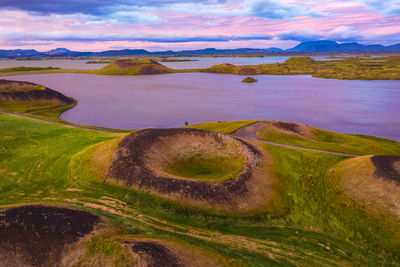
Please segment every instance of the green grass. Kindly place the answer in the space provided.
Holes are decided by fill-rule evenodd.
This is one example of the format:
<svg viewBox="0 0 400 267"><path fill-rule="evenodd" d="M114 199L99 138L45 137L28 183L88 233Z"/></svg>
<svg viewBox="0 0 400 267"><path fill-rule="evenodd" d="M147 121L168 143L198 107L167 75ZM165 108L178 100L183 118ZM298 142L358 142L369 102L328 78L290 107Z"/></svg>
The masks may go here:
<svg viewBox="0 0 400 267"><path fill-rule="evenodd" d="M2 72L6 73L15 72L22 72L39 71L56 70L60 69L59 68L51 67L13 67L11 68L6 68L0 69L0 73Z"/></svg>
<svg viewBox="0 0 400 267"><path fill-rule="evenodd" d="M368 154L383 155L400 155L400 143L395 141L369 136L344 134L313 128L312 129L313 138L302 137L297 135L287 134L272 130L260 130L257 136L260 140L309 148L324 150L343 153L362 155Z"/></svg>
<svg viewBox="0 0 400 267"><path fill-rule="evenodd" d="M125 253L118 245L118 239L139 237L158 238L190 245L202 250L225 266L291 266L295 265L310 266L345 266L350 265L373 266L392 265L400 262L397 243L374 221L367 217L354 205L336 197L337 192L330 187L330 181L325 179L327 170L344 158L336 156L307 151L301 151L265 145L263 149L271 155L275 161L282 186L277 196L283 205L281 209L271 213L261 212L252 215L227 213L216 215L207 210L194 209L176 202L166 200L151 194L103 180L90 169L90 155L102 142L117 138L119 134L101 133L53 125L8 115L0 115L0 191L0 206L31 203L62 204L90 211L105 218L113 231L89 241L83 259L93 259L94 255L102 254L109 264L122 263L120 256ZM209 129L228 131L250 122L226 122L221 124L211 122ZM103 201L105 196L124 201L123 205L116 206ZM92 203L121 212L125 217L87 204ZM115 253L116 258L109 258L110 253ZM383 139L374 141L384 144Z"/></svg>
<svg viewBox="0 0 400 267"><path fill-rule="evenodd" d="M257 120L251 120L247 121L222 121L214 122L202 123L194 124L187 127L190 128L194 128L204 130L219 132L226 134L229 134L233 132L239 128L246 126L252 123L257 122Z"/></svg>
<svg viewBox="0 0 400 267"><path fill-rule="evenodd" d="M166 166L165 171L170 174L196 180L203 181L208 181L219 182L231 179L241 172L245 163L245 157L223 157L219 156L207 158L199 154L188 157L182 157L173 161L168 165Z"/></svg>
<svg viewBox="0 0 400 267"><path fill-rule="evenodd" d="M255 74L284 75L311 75L314 77L336 79L365 80L400 80L400 56L387 56L376 58L354 57L342 58L337 60L323 61L315 61L310 58L304 57L294 57L290 58L284 63L267 64L255 65L237 66L229 64L224 64L216 65L200 71L204 72L228 74L257 75Z"/></svg>

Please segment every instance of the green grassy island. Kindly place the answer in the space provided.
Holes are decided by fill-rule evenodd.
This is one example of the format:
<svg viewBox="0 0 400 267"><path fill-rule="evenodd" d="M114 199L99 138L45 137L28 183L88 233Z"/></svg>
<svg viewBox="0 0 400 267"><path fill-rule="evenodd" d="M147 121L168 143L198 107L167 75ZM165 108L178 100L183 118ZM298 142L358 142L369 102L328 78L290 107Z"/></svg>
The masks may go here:
<svg viewBox="0 0 400 267"><path fill-rule="evenodd" d="M244 79L240 82L247 83L251 83L258 82L258 80L252 77L248 77Z"/></svg>

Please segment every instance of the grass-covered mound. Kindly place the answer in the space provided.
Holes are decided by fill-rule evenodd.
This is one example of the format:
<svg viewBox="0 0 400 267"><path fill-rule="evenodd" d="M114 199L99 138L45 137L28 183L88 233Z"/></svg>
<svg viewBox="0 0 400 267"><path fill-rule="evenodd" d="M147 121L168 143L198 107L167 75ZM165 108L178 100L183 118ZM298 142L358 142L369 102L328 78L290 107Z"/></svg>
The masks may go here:
<svg viewBox="0 0 400 267"><path fill-rule="evenodd" d="M309 148L325 150L335 152L361 155L365 154L388 155L400 155L400 143L398 142L370 136L355 135L338 133L316 128L291 122L277 121L264 121L263 125L259 127L256 136L261 140L283 144L299 146Z"/></svg>
<svg viewBox="0 0 400 267"><path fill-rule="evenodd" d="M400 248L400 237L399 233L400 229L400 156L363 156L343 161L337 164L329 171L327 180L330 184L332 191L336 191L337 198L346 206L355 213L357 212L363 215L359 222L360 235L375 236L376 240L370 239L375 243L381 242L391 251L387 253L392 253Z"/></svg>
<svg viewBox="0 0 400 267"><path fill-rule="evenodd" d="M288 58L285 62L285 63L294 64L310 64L315 63L315 60L311 59L313 58L307 57L292 57Z"/></svg>
<svg viewBox="0 0 400 267"><path fill-rule="evenodd" d="M104 75L138 75L159 74L163 74L175 72L172 69L168 68L161 64L151 59L145 58L140 59L131 59L117 60L111 63L99 70L93 73Z"/></svg>
<svg viewBox="0 0 400 267"><path fill-rule="evenodd" d="M244 79L240 82L247 83L253 83L258 81L258 80L252 77L248 77Z"/></svg>
<svg viewBox="0 0 400 267"><path fill-rule="evenodd" d="M72 107L76 104L75 100L56 91L37 84L27 82L3 80L0 80L0 109L17 112L35 112L52 109L56 109L60 112Z"/></svg>
<svg viewBox="0 0 400 267"><path fill-rule="evenodd" d="M66 208L35 205L37 206L23 206L10 208L0 211L0 265L5 266L59 266L65 246L75 242L80 238L94 230L94 228L100 221L99 217L83 211L75 210Z"/></svg>
<svg viewBox="0 0 400 267"><path fill-rule="evenodd" d="M265 188L263 194L270 198L273 192L269 192L273 179L268 171L263 169L264 173L260 174L262 168L256 167L263 162L263 154L255 147L236 138L218 133L186 128L187 129L152 129L137 131L127 136L119 143L116 152L110 151L115 155L107 174L107 177L120 181L129 186L148 191L197 206L215 206L216 209L250 210L261 203L253 203L249 206L243 204L256 193L252 190L252 185ZM262 182L258 179L260 175L264 176ZM257 198L266 199L258 195ZM107 164L111 164L108 158Z"/></svg>
<svg viewBox="0 0 400 267"><path fill-rule="evenodd" d="M212 73L229 74L252 75L260 74L259 72L259 68L256 66L237 66L232 64L226 63L223 64L215 65L211 67L200 71Z"/></svg>

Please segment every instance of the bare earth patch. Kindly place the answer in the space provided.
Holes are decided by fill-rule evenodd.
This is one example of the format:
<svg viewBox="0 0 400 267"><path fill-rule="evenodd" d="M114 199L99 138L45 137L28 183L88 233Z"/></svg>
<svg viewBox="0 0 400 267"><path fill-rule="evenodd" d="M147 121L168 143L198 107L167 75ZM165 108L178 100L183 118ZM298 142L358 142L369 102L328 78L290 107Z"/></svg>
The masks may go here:
<svg viewBox="0 0 400 267"><path fill-rule="evenodd" d="M154 241L129 240L124 242L124 244L128 245L132 251L136 253L138 256L136 264L141 267L154 267L158 266L169 267L182 267L184 266L180 261L178 257L169 249L165 246L161 244Z"/></svg>
<svg viewBox="0 0 400 267"><path fill-rule="evenodd" d="M63 251L67 245L75 242L80 238L94 230L94 228L100 221L99 217L83 211L75 210L66 208L34 205L36 206L28 206L14 207L0 211L0 265L11 266L55 266L59 263Z"/></svg>

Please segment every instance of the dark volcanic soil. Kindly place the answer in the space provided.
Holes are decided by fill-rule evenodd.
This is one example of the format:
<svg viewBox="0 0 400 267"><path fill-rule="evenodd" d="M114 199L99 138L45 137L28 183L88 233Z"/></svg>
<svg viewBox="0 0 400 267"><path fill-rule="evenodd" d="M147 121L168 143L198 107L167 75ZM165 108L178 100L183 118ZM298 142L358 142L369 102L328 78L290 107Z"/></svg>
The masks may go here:
<svg viewBox="0 0 400 267"><path fill-rule="evenodd" d="M85 235L93 231L95 225L100 222L100 218L87 212L58 207L40 206L21 206L23 207L10 208L0 212L0 266L56 266L60 259L64 246L74 242Z"/></svg>
<svg viewBox="0 0 400 267"><path fill-rule="evenodd" d="M396 156L372 156L371 161L374 165L376 169L374 173L375 176L381 178L393 181L400 185L400 174L394 167L394 163L399 162L400 162L400 157Z"/></svg>
<svg viewBox="0 0 400 267"><path fill-rule="evenodd" d="M247 151L248 157L243 172L238 175L235 179L228 180L218 184L185 180L159 176L144 164L146 152L154 142L162 142L164 137L176 135L185 135L212 136L217 144L221 142L221 134L195 129L186 129L178 128L176 129L148 129L139 131L129 135L121 141L115 155L115 159L108 172L108 177L123 181L127 185L142 189L152 189L164 194L171 194L195 200L204 200L209 203L220 204L234 204L238 197L246 196L249 193L247 183L251 180L257 164L262 157L262 153L258 151L255 147L239 139L232 137Z"/></svg>
<svg viewBox="0 0 400 267"><path fill-rule="evenodd" d="M273 120L272 125L276 127L284 130L289 131L302 135L302 133L298 124L291 122L278 121L274 121Z"/></svg>
<svg viewBox="0 0 400 267"><path fill-rule="evenodd" d="M34 85L36 84L25 82L4 80L0 80L0 86L13 86L17 87L15 91L0 91L0 102L25 101L55 101L61 104L71 105L75 103L75 100L64 95L54 90L47 88L43 90L18 91L18 86L22 87L22 88L30 85Z"/></svg>
<svg viewBox="0 0 400 267"><path fill-rule="evenodd" d="M139 65L150 64L160 65L161 67L161 64L153 60L150 60L150 63L139 63L134 60L127 60L122 59L120 60L116 60L114 63L120 67L123 68L130 68L135 67Z"/></svg>
<svg viewBox="0 0 400 267"><path fill-rule="evenodd" d="M153 267L182 267L184 266L173 252L166 247L161 244L151 241L146 241L131 240L123 242L128 245L135 253L139 255L140 266Z"/></svg>

